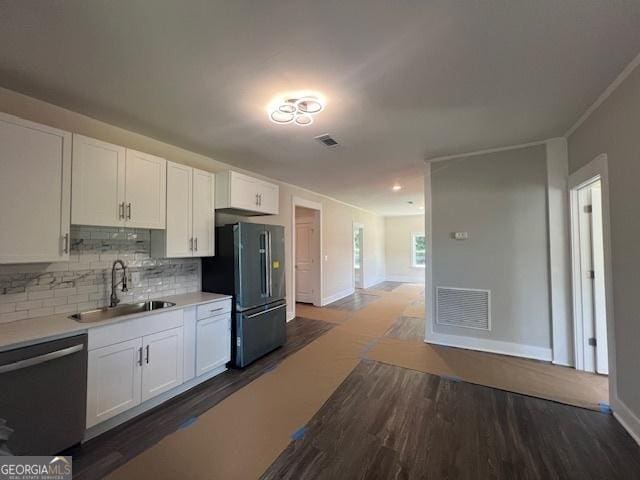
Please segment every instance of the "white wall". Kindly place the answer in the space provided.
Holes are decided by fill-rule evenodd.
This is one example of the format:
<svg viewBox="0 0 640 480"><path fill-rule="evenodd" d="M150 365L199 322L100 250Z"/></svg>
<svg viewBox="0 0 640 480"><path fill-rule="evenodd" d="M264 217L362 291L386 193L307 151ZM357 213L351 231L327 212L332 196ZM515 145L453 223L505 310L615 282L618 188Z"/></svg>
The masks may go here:
<svg viewBox="0 0 640 480"><path fill-rule="evenodd" d="M614 389L611 393L614 412L640 440L640 382L637 375L640 370L640 274L640 248L638 244L640 233L639 195L640 189L640 68L636 68L619 86L569 138L569 166L572 173L588 163L602 153L608 156L608 173L610 196L610 220L613 278L613 291L615 367Z"/></svg>
<svg viewBox="0 0 640 480"><path fill-rule="evenodd" d="M546 185L546 155L545 144L531 147L468 157L431 164L431 211L433 278L432 290L440 286L491 290L492 329L488 331L441 325L431 322L431 336L427 332L427 339L436 343L451 343L462 346L551 360L551 328L549 283ZM452 232L469 232L469 239L463 242L452 239Z"/></svg>
<svg viewBox="0 0 640 480"><path fill-rule="evenodd" d="M323 204L323 251L324 297L330 301L352 292L352 222L365 224L365 281L367 285L384 278L384 218L373 213L310 191L276 181L280 188L280 211L278 215L262 217L242 217L242 220L282 225L286 228L285 261L287 265L287 280L293 276L292 239L292 197L296 196ZM171 161L213 172L221 171L232 167L222 162L194 152L102 122L80 114L0 87L0 111L65 130L163 157ZM287 295L290 308L294 308L292 282L287 281ZM234 217L218 215L217 222L234 221ZM290 309L289 316L294 312ZM244 171L255 176L260 176Z"/></svg>
<svg viewBox="0 0 640 480"><path fill-rule="evenodd" d="M424 283L425 279L425 267L414 267L412 264L412 233L419 233L424 234L424 215L410 215L412 216L385 217L385 263L386 279L393 281L415 282Z"/></svg>

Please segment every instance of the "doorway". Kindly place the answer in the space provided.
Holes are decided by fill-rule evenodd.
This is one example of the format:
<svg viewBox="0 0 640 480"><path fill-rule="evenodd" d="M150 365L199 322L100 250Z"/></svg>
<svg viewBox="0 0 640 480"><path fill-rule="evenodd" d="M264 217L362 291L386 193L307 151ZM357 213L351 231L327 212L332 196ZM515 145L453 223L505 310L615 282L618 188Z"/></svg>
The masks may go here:
<svg viewBox="0 0 640 480"><path fill-rule="evenodd" d="M575 359L576 369L605 375L609 374L607 322L606 288L603 207L603 192L601 175L597 175L572 187L570 196L571 210L571 231L574 319Z"/></svg>
<svg viewBox="0 0 640 480"><path fill-rule="evenodd" d="M363 259L364 251L364 225L357 223L353 223L353 280L354 288L364 288L364 257Z"/></svg>
<svg viewBox="0 0 640 480"><path fill-rule="evenodd" d="M298 205L294 205L294 287L296 303L308 303L321 306L321 210Z"/></svg>

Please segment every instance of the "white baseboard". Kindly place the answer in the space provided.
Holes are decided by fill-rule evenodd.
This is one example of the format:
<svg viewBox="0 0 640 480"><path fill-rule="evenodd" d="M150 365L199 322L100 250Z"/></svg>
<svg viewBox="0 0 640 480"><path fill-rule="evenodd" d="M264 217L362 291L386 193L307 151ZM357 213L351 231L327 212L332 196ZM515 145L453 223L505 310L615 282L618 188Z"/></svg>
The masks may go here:
<svg viewBox="0 0 640 480"><path fill-rule="evenodd" d="M294 319L296 315L294 311L287 310L286 319L287 323L288 322Z"/></svg>
<svg viewBox="0 0 640 480"><path fill-rule="evenodd" d="M640 419L625 403L613 395L611 401L611 406L614 416L636 442L640 445Z"/></svg>
<svg viewBox="0 0 640 480"><path fill-rule="evenodd" d="M322 298L322 306L325 306L329 304L339 300L353 294L355 290L353 289L355 288L351 287L350 288L340 291L330 296Z"/></svg>
<svg viewBox="0 0 640 480"><path fill-rule="evenodd" d="M385 279L385 277L378 277L368 282L367 281L364 285L364 289L369 288L384 281Z"/></svg>
<svg viewBox="0 0 640 480"><path fill-rule="evenodd" d="M385 280L395 282L414 283L418 283L425 284L425 276L423 275L418 276L402 275L388 275Z"/></svg>
<svg viewBox="0 0 640 480"><path fill-rule="evenodd" d="M456 347L487 352L514 356L539 360L548 361L552 361L552 349L548 348L508 342L455 335L436 333L430 333L428 338L424 341L431 344Z"/></svg>

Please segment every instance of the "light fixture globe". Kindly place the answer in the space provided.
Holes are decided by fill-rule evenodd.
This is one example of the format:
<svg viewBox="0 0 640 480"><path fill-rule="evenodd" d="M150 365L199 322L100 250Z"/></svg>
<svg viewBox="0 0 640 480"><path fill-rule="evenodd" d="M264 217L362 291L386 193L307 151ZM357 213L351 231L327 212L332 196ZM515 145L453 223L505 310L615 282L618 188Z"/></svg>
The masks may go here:
<svg viewBox="0 0 640 480"><path fill-rule="evenodd" d="M323 104L315 97L309 96L298 99L295 103L298 111L309 114L314 114L318 113L323 110Z"/></svg>
<svg viewBox="0 0 640 480"><path fill-rule="evenodd" d="M297 108L296 103L290 100L287 100L278 107L278 111L283 113L292 114L296 112Z"/></svg>
<svg viewBox="0 0 640 480"><path fill-rule="evenodd" d="M311 125L314 121L313 116L323 110L325 105L324 101L324 97L311 93L303 92L293 93L294 94L285 95L273 101L268 109L269 118L273 122L279 124L285 124L294 123L300 126L306 126Z"/></svg>
<svg viewBox="0 0 640 480"><path fill-rule="evenodd" d="M275 123L280 124L287 124L293 122L296 116L292 113L288 113L278 110L276 110L270 113L270 120Z"/></svg>
<svg viewBox="0 0 640 480"><path fill-rule="evenodd" d="M302 114L298 114L295 119L295 123L298 125L303 126L307 126L312 124L314 119L310 116L312 115Z"/></svg>

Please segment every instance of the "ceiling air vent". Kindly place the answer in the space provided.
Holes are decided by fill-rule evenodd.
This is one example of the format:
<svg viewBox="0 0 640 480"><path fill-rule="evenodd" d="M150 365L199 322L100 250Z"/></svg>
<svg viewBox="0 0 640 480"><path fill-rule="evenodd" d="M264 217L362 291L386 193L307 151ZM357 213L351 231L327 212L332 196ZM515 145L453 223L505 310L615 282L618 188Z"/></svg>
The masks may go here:
<svg viewBox="0 0 640 480"><path fill-rule="evenodd" d="M316 140L325 146L329 148L333 148L339 146L339 143L333 138L328 134L324 134L319 136L315 137L315 141Z"/></svg>

